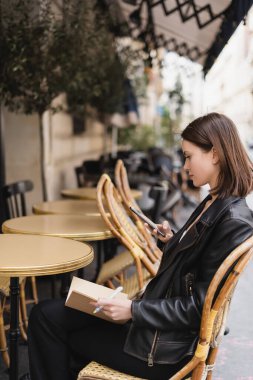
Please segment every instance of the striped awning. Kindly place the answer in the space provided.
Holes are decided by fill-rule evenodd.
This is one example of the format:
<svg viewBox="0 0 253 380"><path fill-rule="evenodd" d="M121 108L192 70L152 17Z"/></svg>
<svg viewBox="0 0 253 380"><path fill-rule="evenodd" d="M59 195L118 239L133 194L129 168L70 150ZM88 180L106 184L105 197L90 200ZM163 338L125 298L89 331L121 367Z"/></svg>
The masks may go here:
<svg viewBox="0 0 253 380"><path fill-rule="evenodd" d="M143 42L145 46L145 50L149 52L162 46L166 48L201 64L204 72L206 74L223 48L242 20L246 21L246 16L248 11L252 5L253 0L118 0L119 5L126 20L132 37Z"/></svg>

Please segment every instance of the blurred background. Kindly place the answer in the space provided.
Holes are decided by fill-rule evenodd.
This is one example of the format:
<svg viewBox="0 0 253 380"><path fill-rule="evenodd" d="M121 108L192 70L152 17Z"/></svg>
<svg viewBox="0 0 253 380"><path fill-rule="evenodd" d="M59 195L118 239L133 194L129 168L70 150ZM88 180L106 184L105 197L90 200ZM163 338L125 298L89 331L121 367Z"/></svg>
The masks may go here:
<svg viewBox="0 0 253 380"><path fill-rule="evenodd" d="M145 152L154 147L160 148L176 162L181 160L177 153L180 146L180 132L190 121L204 113L215 111L224 113L235 121L246 147L251 157L253 146L252 110L253 92L253 13L250 1L225 0L221 1L179 1L125 0L49 1L1 0L0 73L1 125L1 185L28 177L34 182L34 190L28 197L28 206L40 199L52 200L58 197L62 188L77 186L74 168L87 160L108 160L122 151L136 151Z"/></svg>
<svg viewBox="0 0 253 380"><path fill-rule="evenodd" d="M224 113L234 121L249 155L253 160L253 0L28 0L0 0L0 187L26 179L32 181L33 189L26 196L27 214L31 214L33 205L37 202L59 200L63 189L95 187L101 174L105 172L113 177L115 162L120 158L124 161L131 187L140 191L143 196L137 201L143 211L155 221L167 218L177 231L206 193L208 189L195 189L182 169L183 161L179 134L193 119L210 112ZM251 312L245 310L243 322L235 316L230 323L234 335L224 340L214 380L253 380ZM234 309L252 308L251 295L252 275L248 271L240 286ZM0 199L0 218L2 222L9 218L2 193ZM21 355L22 371L28 368L26 346ZM0 378L7 376L0 356ZM50 297L44 286L40 292L40 299ZM251 194L246 200L253 208L253 198Z"/></svg>

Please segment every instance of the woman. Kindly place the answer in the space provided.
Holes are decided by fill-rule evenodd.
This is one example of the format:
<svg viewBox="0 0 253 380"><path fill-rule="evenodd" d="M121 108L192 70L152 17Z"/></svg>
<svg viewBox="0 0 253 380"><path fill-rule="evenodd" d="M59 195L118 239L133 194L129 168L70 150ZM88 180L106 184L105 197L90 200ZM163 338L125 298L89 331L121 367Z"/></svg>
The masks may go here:
<svg viewBox="0 0 253 380"><path fill-rule="evenodd" d="M124 324L114 324L72 309L66 308L62 300L44 302L34 308L30 317L28 337L31 380L76 379L78 370L90 361L95 360L123 372L149 379L167 379L173 375L189 361L195 350L200 324L201 313L207 289L218 267L233 249L253 234L252 214L243 198L252 190L253 179L252 174L252 166L242 145L233 122L225 116L216 113L212 113L197 119L188 125L182 134L182 147L185 158L185 168L196 187L209 184L210 193L197 208L179 232L173 234L167 222L157 226L167 235L163 240L165 244L163 257L157 275L147 286L142 298L135 300L100 299L93 307L103 306L102 312L116 321L129 320Z"/></svg>

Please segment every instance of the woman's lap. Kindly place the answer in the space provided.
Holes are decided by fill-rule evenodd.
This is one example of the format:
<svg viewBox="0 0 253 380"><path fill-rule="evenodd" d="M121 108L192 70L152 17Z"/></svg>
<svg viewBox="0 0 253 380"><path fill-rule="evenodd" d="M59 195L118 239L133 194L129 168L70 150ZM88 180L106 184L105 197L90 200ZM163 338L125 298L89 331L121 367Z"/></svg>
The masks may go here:
<svg viewBox="0 0 253 380"><path fill-rule="evenodd" d="M180 369L190 359L185 359L184 362L179 365L155 365L152 367L148 367L147 362L144 361L127 354L124 351L124 346L127 336L129 330L130 324L124 324L124 325L107 322L96 317L92 317L100 320L95 324L90 324L88 328L73 332L70 335L70 343L71 349L79 358L81 365L79 369L85 366L81 364L83 360L85 364L93 360L122 372L128 373L136 376L151 379L160 380L167 379Z"/></svg>
<svg viewBox="0 0 253 380"><path fill-rule="evenodd" d="M98 326L91 326L85 331L76 332L71 334L70 341L72 350L79 358L81 364L83 359L84 365L80 366L79 371L86 364L93 360L122 372L128 373L143 378L159 380L167 379L171 376L186 363L189 359L187 359L180 365L155 365L149 368L146 362L127 354L123 350L125 341L128 331L129 326L111 324L111 326L101 324Z"/></svg>
<svg viewBox="0 0 253 380"><path fill-rule="evenodd" d="M129 324L122 325L108 322L97 317L88 315L73 309L64 306L64 300L55 300L55 301L42 302L32 318L36 323L36 318L42 314L44 319L57 331L65 331L68 337L69 347L71 354L73 358L72 363L74 372L76 373L89 362L93 360L120 371L132 374L136 376L143 377L150 379L168 379L190 359L186 359L178 365L155 365L152 367L148 367L147 363L123 352L124 345L129 328Z"/></svg>

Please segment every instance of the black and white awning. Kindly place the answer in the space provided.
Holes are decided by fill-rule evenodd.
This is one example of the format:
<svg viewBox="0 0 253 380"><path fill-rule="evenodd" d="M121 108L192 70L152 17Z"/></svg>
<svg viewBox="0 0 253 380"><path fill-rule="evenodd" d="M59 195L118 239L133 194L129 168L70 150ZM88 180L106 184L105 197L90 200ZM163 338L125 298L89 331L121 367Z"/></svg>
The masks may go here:
<svg viewBox="0 0 253 380"><path fill-rule="evenodd" d="M122 12L128 24L130 32L132 37L141 41L145 44L145 48L147 52L162 46L168 49L168 51L175 51L180 55L202 64L205 75L213 64L215 60L241 21L245 19L248 11L253 4L253 0L117 0Z"/></svg>

